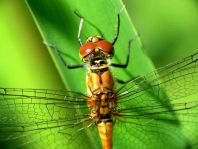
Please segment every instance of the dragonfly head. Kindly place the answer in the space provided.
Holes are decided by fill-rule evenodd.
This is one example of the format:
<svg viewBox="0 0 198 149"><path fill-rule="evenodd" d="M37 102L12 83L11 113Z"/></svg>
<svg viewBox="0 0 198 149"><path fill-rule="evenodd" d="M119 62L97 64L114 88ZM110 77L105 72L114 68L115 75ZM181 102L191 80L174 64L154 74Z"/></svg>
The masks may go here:
<svg viewBox="0 0 198 149"><path fill-rule="evenodd" d="M93 61L93 59L102 59L104 60L112 58L112 57L114 53L114 49L112 44L106 40L105 41L102 37L98 36L90 36L89 38L88 36L87 42L82 45L80 49L80 56L83 62L85 63L89 61Z"/></svg>

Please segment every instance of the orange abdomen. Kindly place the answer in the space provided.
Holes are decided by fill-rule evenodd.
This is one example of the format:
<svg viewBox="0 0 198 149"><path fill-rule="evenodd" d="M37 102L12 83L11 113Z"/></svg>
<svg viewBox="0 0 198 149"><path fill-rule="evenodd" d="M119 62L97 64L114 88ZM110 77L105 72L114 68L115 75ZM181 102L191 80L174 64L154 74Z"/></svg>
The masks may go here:
<svg viewBox="0 0 198 149"><path fill-rule="evenodd" d="M97 124L98 131L100 136L103 148L104 149L112 149L112 139L113 125L111 121L106 121L108 122L101 122Z"/></svg>

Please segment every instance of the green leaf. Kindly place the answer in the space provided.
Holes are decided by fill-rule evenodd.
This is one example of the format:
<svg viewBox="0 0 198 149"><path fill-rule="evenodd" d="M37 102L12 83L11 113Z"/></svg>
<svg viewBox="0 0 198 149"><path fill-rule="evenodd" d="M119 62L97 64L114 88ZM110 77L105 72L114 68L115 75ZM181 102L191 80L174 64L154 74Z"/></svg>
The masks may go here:
<svg viewBox="0 0 198 149"><path fill-rule="evenodd" d="M54 88L59 89L64 88L62 83L51 59L49 54L44 45L36 43L41 43L41 38L35 26L31 16L25 2L21 2L11 1L0 1L0 15L1 19L0 28L0 69L1 67L0 76L1 81L0 83L1 87L11 87L42 88Z"/></svg>

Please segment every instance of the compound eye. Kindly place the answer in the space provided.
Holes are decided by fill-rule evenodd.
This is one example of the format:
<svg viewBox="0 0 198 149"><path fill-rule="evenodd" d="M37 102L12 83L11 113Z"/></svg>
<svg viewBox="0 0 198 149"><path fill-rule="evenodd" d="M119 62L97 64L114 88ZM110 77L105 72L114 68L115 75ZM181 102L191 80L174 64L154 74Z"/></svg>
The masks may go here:
<svg viewBox="0 0 198 149"><path fill-rule="evenodd" d="M113 47L111 43L105 40L100 40L102 41L97 42L97 47L100 49L104 52L105 52L109 54L113 54Z"/></svg>
<svg viewBox="0 0 198 149"><path fill-rule="evenodd" d="M80 56L83 57L87 56L88 55L93 52L96 46L95 44L90 42L86 42L80 49Z"/></svg>

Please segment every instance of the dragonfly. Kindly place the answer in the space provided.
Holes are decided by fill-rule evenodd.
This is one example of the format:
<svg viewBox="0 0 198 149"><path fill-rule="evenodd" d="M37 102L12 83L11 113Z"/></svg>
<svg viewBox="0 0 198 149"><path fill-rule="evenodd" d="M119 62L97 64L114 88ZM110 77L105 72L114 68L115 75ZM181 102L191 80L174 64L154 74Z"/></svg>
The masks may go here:
<svg viewBox="0 0 198 149"><path fill-rule="evenodd" d="M147 74L125 82L118 80L118 82L122 84L120 88L114 90L114 84L116 80L109 69L110 66L124 69L128 65L131 46L131 39L128 43L128 53L125 64L118 64L110 63L109 60L113 57L114 51L113 47L117 40L119 34L120 22L120 15L117 14L118 24L117 33L111 43L99 36L92 36L88 38L87 42L83 44L80 37L83 22L83 18L81 18L78 35L78 41L81 47L80 53L83 63L75 65L68 65L63 58L56 46L46 43L46 45L54 49L67 69L74 69L86 67L88 68L87 78L88 94L65 90L35 89L13 88L0 88L0 139L2 148L45 148L50 146L50 148L67 148L71 149L84 148L99 148L108 149L124 147L127 148L179 148L177 149L185 148L196 147L197 137L196 130L198 126L198 101L197 97L198 87L198 52L180 60L155 70Z"/></svg>

